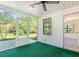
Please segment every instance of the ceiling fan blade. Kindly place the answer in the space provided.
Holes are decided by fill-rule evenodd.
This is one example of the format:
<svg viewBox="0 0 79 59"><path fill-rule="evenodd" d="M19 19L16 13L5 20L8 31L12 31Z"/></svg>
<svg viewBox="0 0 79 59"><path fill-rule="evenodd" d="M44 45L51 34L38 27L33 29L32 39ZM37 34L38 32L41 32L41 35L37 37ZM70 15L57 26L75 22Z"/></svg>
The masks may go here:
<svg viewBox="0 0 79 59"><path fill-rule="evenodd" d="M40 2L36 3L30 5L37 5L42 3Z"/></svg>
<svg viewBox="0 0 79 59"><path fill-rule="evenodd" d="M58 4L60 2L58 1L46 1L47 4Z"/></svg>
<svg viewBox="0 0 79 59"><path fill-rule="evenodd" d="M44 2L43 7L44 11L48 11L47 10L45 3Z"/></svg>
<svg viewBox="0 0 79 59"><path fill-rule="evenodd" d="M32 4L29 6L34 7L36 5L41 4L41 2L39 2L37 3Z"/></svg>

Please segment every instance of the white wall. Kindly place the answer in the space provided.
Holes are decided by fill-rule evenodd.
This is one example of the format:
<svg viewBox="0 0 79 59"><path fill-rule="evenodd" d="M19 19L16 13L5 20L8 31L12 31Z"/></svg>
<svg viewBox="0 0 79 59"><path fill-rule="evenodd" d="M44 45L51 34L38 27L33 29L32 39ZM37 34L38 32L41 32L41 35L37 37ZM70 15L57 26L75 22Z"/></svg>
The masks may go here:
<svg viewBox="0 0 79 59"><path fill-rule="evenodd" d="M66 9L60 11L55 13L45 14L40 17L39 16L38 23L38 40L41 42L45 43L59 47L63 47L63 35L64 37L63 32L63 15L71 14L72 13L79 12L79 5L75 6L74 6L70 8ZM48 36L50 35L43 35L43 19L48 18L52 17L50 18L52 18L52 35Z"/></svg>

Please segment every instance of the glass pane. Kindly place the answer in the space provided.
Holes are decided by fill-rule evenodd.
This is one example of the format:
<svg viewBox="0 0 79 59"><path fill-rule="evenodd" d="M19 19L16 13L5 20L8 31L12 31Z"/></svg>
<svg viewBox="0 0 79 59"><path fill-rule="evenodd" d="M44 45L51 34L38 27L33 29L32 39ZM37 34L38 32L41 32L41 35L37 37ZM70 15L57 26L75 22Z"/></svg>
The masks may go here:
<svg viewBox="0 0 79 59"><path fill-rule="evenodd" d="M44 28L44 33L42 34L47 34L47 28Z"/></svg>
<svg viewBox="0 0 79 59"><path fill-rule="evenodd" d="M64 24L64 32L67 33L73 33L73 25L71 24Z"/></svg>
<svg viewBox="0 0 79 59"><path fill-rule="evenodd" d="M51 19L49 17L48 19L44 19L44 27L49 26L51 26Z"/></svg>

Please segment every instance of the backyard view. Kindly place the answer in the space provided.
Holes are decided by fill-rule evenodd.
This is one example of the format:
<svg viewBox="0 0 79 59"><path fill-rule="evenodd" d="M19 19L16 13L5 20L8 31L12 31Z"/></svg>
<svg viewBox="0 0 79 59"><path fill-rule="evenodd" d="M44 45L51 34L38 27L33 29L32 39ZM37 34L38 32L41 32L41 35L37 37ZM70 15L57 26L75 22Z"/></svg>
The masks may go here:
<svg viewBox="0 0 79 59"><path fill-rule="evenodd" d="M20 21L19 22L19 31L18 29L19 33L19 37L23 37L27 35L27 28L26 30L27 26L28 24L29 26L29 32L30 38L36 40L37 38L37 33L36 35L37 31L37 24L36 17L30 16L27 15L22 13L11 11L7 11L4 9L0 8L0 40L7 40L16 39L16 20ZM28 19L29 21L27 21ZM27 23L29 22L29 24Z"/></svg>
<svg viewBox="0 0 79 59"><path fill-rule="evenodd" d="M27 34L28 29L29 31L29 38L32 39L36 40L37 38L37 24L36 17L26 16L25 14L21 14L20 16L19 14L19 37L24 37L25 36L26 38ZM28 28L29 25L29 30ZM29 20L29 21L28 22L28 20Z"/></svg>

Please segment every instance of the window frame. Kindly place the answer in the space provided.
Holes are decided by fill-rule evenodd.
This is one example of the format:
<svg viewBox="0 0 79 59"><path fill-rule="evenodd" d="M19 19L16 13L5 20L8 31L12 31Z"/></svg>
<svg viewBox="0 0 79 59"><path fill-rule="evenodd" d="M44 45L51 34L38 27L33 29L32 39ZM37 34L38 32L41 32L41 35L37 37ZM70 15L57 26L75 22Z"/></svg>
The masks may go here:
<svg viewBox="0 0 79 59"><path fill-rule="evenodd" d="M47 19L43 19L43 35L51 35L52 33L52 18L45 18ZM48 24L48 26L44 25L47 24ZM48 29L48 31L44 30L47 29Z"/></svg>

